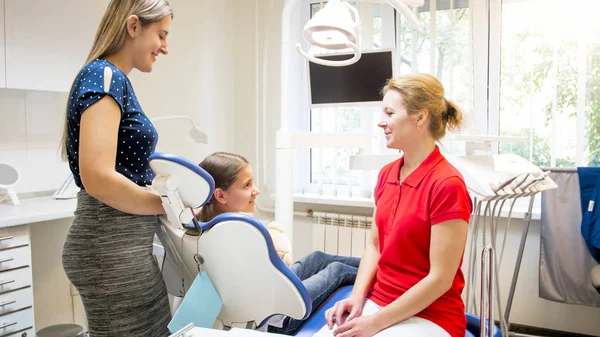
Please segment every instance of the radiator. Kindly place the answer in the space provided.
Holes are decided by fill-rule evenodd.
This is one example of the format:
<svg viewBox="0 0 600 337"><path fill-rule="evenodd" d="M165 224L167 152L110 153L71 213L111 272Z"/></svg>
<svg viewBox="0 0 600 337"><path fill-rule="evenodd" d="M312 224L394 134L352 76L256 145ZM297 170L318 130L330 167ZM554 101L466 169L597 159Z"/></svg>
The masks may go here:
<svg viewBox="0 0 600 337"><path fill-rule="evenodd" d="M313 224L313 250L319 250L330 254L348 256L360 257L365 249L366 243L369 238L370 229L373 217L333 213L312 212Z"/></svg>

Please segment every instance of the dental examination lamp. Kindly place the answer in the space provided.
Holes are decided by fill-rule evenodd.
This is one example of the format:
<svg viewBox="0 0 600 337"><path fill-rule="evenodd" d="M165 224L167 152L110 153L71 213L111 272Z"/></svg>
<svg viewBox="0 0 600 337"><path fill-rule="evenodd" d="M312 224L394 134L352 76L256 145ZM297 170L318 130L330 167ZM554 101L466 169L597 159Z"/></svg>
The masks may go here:
<svg viewBox="0 0 600 337"><path fill-rule="evenodd" d="M409 6L414 7L412 8L420 7L424 5L424 0L386 0L386 2L408 20L410 25L413 30L418 31L420 30L418 18Z"/></svg>
<svg viewBox="0 0 600 337"><path fill-rule="evenodd" d="M190 137L197 143L202 144L207 144L207 136L205 132L201 131L190 116L186 115L178 115L174 116L168 116L158 117L150 120L154 123L160 121L171 120L184 119L189 121L192 127L189 133Z"/></svg>
<svg viewBox="0 0 600 337"><path fill-rule="evenodd" d="M311 54L305 53L301 48L300 42L296 44L297 51L303 56L312 62L327 66L345 66L350 65L358 61L362 55L358 44L357 31L360 25L360 21L359 14L355 7L341 0L329 0L323 9L317 12L312 19L308 21L304 27L303 34L304 39L311 45L331 50L342 50L348 48L352 49L354 53L354 57L340 61L330 61L317 58ZM353 20L351 13L355 16Z"/></svg>
<svg viewBox="0 0 600 337"><path fill-rule="evenodd" d="M159 117L149 120L153 123L169 120L173 120L184 119L189 121L192 126L189 132L189 136L198 144L207 144L207 136L205 132L201 131L191 117L187 115L176 115L174 116L167 116ZM58 190L54 193L53 197L56 199L68 199L75 198L79 189L73 184L74 180L73 176L74 175L70 174Z"/></svg>
<svg viewBox="0 0 600 337"><path fill-rule="evenodd" d="M361 55L360 47L358 45L358 31L360 27L360 18L357 9L348 3L342 0L329 0L326 4L324 8L317 12L312 19L308 21L303 30L303 37L311 46L315 46L330 50L341 50L349 48L353 50L354 56L349 59L337 61L324 60L316 57L310 52L308 54L302 50L300 43L295 44L297 51L308 60L314 63L327 66L345 66L352 65L360 59ZM412 28L419 31L419 24L416 16L408 6L423 6L423 0L387 0L385 1L407 18Z"/></svg>

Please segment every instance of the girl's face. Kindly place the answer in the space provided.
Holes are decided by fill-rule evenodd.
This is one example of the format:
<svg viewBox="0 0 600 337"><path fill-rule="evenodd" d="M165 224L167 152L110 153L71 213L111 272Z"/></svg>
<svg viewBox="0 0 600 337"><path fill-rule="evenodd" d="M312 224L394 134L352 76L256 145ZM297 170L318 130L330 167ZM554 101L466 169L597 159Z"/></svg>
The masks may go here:
<svg viewBox="0 0 600 337"><path fill-rule="evenodd" d="M223 212L234 212L255 213L255 201L256 197L260 192L258 188L253 183L253 171L250 165L246 165L239 173L231 186L226 190L217 189L215 196L220 205Z"/></svg>

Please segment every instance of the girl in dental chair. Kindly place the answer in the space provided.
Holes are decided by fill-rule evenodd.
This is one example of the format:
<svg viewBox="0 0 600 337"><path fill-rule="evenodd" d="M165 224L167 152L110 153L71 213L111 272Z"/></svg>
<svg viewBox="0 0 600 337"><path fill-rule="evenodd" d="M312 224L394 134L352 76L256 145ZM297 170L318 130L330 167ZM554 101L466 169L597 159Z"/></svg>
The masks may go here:
<svg viewBox="0 0 600 337"><path fill-rule="evenodd" d="M466 319L461 295L464 285L464 278L460 268L467 237L468 223L472 209L472 203L461 175L441 154L435 142L444 136L447 127L459 128L463 116L455 105L445 99L442 84L435 77L425 74L413 74L390 80L384 88L383 106L379 124L385 135L387 148L403 150L403 157L384 166L380 171L374 193L375 207L371 238L362 257L358 275L350 298L338 302L326 312L327 325L315 336L357 337L388 336L465 337Z"/></svg>
<svg viewBox="0 0 600 337"><path fill-rule="evenodd" d="M359 258L329 255L318 251L314 252L294 263L290 254L290 245L281 228L276 223L269 223L267 227L277 251L284 261L303 283L309 294L312 301L312 307L317 309L338 287L354 284L360 260ZM200 221L207 222L222 213L232 212L255 213L255 199L260 192L257 187L253 185L253 171L247 160L241 156L229 153L217 152L204 159L199 165L213 177L215 184L214 192L210 201L201 209L198 217ZM286 317L275 326L270 326L268 331L283 334L293 335L304 321Z"/></svg>

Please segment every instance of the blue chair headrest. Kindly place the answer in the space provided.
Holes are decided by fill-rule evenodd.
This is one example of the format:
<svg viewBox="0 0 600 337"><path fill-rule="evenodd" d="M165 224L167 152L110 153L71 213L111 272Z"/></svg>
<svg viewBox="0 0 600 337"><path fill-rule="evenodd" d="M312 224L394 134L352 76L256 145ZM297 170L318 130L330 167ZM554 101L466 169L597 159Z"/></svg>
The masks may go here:
<svg viewBox="0 0 600 337"><path fill-rule="evenodd" d="M215 186L214 180L210 174L197 165L179 156L160 152L156 152L149 156L150 165L157 177L166 177L173 178L174 182L177 186L177 190L183 202L185 207L199 208L208 202L213 194Z"/></svg>

